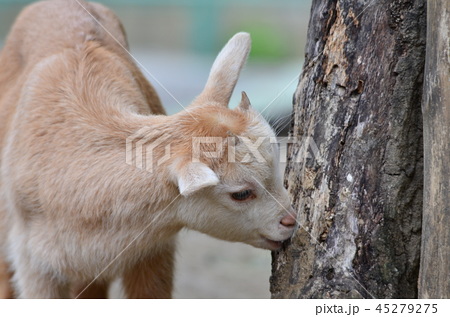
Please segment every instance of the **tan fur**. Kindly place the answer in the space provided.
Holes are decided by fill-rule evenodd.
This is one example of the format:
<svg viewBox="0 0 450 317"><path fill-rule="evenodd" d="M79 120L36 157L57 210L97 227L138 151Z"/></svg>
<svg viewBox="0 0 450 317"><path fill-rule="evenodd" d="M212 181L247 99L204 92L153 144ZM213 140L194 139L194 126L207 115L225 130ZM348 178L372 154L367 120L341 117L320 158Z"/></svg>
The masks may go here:
<svg viewBox="0 0 450 317"><path fill-rule="evenodd" d="M126 38L120 23L113 13L99 4L80 2L114 37L118 43L74 0L38 2L24 9L12 29L0 56L0 258L0 293L8 297L7 280L11 271L15 293L21 298L68 298L96 278L96 283L80 296L104 296L106 284L121 276L126 296L132 298L165 298L171 296L176 233L185 226L226 240L246 242L255 246L273 249L275 244L266 240L283 241L291 235L292 227L279 224L290 209L290 203L277 170L275 149L267 142L260 146L265 162L229 162L225 159L229 150L226 143L220 157L202 157L199 163L192 164L192 137L243 137L253 140L259 137L274 137L273 132L264 120L248 106L231 110L226 107L249 50L249 39L247 34L237 34L217 57L204 90L187 110L172 116L166 116L157 95L122 47L127 47ZM126 143L130 136L148 143L157 140L170 145L171 158L159 165L151 173L126 163ZM245 203L231 201L230 194L248 187L252 189L258 198ZM247 152L243 142L237 142L236 158L244 158ZM154 150L154 160L162 159L166 151L162 145ZM184 185L190 187L184 192L179 192ZM267 194L261 184L272 194Z"/></svg>

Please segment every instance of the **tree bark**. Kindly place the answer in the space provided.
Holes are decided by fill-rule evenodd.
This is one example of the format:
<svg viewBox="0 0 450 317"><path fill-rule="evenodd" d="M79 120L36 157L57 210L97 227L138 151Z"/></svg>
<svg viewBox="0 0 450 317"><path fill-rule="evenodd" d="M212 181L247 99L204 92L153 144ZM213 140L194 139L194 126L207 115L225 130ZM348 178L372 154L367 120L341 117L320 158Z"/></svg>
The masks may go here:
<svg viewBox="0 0 450 317"><path fill-rule="evenodd" d="M304 67L294 99L294 123L290 133L295 142L289 146L285 180L298 215L300 226L293 238L281 251L273 253L271 292L273 298L417 298L417 285L419 268L423 190L423 159L421 106L425 55L426 21L426 0L313 0Z"/></svg>
<svg viewBox="0 0 450 317"><path fill-rule="evenodd" d="M446 0L433 0L428 2L427 54L426 59L426 72L424 88L423 116L424 120L424 202L422 248L419 288L419 298L450 298L450 161L450 26L450 2Z"/></svg>

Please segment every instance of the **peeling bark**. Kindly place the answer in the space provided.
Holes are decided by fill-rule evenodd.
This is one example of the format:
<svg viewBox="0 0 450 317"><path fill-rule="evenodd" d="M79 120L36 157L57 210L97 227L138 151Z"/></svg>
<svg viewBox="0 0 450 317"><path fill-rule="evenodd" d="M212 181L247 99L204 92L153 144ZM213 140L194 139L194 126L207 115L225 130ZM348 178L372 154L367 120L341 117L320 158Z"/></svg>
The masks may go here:
<svg viewBox="0 0 450 317"><path fill-rule="evenodd" d="M426 72L424 91L423 113L424 121L424 152L425 156L424 175L424 202L422 248L421 267L419 285L419 298L450 298L450 161L450 2L446 0L434 0L428 2L428 20L427 43Z"/></svg>
<svg viewBox="0 0 450 317"><path fill-rule="evenodd" d="M290 135L299 141L289 147L286 174L286 184L299 215L300 227L289 243L280 251L273 253L271 292L273 298L416 298L420 250L423 177L422 121L421 112L422 86L425 55L426 0L383 0L379 1L313 0L304 68L294 99L294 122ZM310 140L320 150L312 155Z"/></svg>

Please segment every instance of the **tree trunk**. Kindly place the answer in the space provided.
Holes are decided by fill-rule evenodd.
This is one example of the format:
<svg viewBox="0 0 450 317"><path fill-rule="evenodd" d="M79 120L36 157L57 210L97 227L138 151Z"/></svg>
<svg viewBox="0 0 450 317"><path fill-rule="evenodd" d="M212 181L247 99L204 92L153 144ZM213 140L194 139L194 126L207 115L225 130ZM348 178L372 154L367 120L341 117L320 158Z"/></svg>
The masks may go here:
<svg viewBox="0 0 450 317"><path fill-rule="evenodd" d="M290 242L280 251L273 254L271 289L273 298L416 298L419 267L423 186L423 158L421 105L425 54L426 0L313 0L304 67L294 99L294 123L291 134L295 141L288 149L288 162L286 172L286 183L298 213L300 227Z"/></svg>
<svg viewBox="0 0 450 317"><path fill-rule="evenodd" d="M446 0L434 0L428 2L428 20L427 43L426 72L424 88L424 102L423 106L424 124L424 155L425 159L424 172L424 202L422 248L421 267L419 285L419 298L450 298L450 161L450 21L450 2Z"/></svg>

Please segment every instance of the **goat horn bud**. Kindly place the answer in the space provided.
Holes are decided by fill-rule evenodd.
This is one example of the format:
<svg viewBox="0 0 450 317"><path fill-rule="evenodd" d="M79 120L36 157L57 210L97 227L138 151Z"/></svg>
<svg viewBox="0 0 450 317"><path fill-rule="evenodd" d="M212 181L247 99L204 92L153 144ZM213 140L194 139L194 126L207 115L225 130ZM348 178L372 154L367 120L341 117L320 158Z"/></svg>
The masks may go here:
<svg viewBox="0 0 450 317"><path fill-rule="evenodd" d="M250 108L251 104L249 99L247 95L244 91L241 92L242 96L241 101L238 107L239 108L243 110L248 110Z"/></svg>

